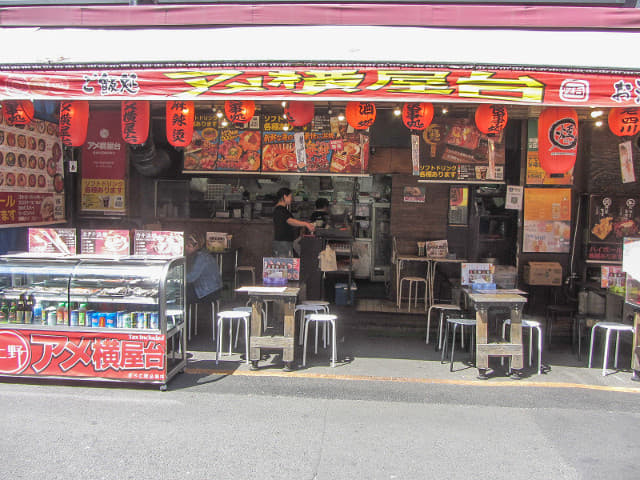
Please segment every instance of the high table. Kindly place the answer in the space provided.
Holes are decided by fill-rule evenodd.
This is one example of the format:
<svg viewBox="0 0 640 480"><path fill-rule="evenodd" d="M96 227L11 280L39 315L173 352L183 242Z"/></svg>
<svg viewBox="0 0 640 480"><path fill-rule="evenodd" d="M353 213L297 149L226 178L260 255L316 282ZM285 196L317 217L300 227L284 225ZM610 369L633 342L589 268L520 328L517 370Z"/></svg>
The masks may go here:
<svg viewBox="0 0 640 480"><path fill-rule="evenodd" d="M523 364L522 325L521 321L522 309L527 300L524 296L513 293L503 293L497 290L492 293L477 293L468 289L464 289L465 296L476 312L476 366L479 372L478 378L487 379L486 371L488 367L489 356L511 356L511 370L522 370ZM489 342L488 335L488 309L496 307L510 307L510 342Z"/></svg>
<svg viewBox="0 0 640 480"><path fill-rule="evenodd" d="M250 327L250 340L249 357L252 369L256 369L261 358L261 348L276 349L283 349L282 357L285 364L284 369L291 370L293 366L295 341L295 307L300 288L294 285L279 287L253 286L241 287L235 291L248 293L252 309ZM282 311L283 317L283 335L267 335L263 327L262 316L262 306L264 301L273 301L273 313Z"/></svg>
<svg viewBox="0 0 640 480"><path fill-rule="evenodd" d="M465 262L468 260L458 259L454 259L446 257L433 257L413 255L399 254L396 257L396 291L397 299L400 299L400 277L402 270L404 264L410 262L424 262L426 265L426 273L425 275L427 287L427 291L426 295L427 303L425 306L425 311L434 301L434 287L437 265L440 263L456 263L460 264Z"/></svg>

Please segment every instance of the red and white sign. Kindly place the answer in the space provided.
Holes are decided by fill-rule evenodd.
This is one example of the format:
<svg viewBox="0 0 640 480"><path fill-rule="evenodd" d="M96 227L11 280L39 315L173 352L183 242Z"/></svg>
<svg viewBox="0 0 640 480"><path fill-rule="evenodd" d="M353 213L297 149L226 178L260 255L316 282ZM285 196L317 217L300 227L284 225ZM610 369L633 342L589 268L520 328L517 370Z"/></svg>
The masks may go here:
<svg viewBox="0 0 640 480"><path fill-rule="evenodd" d="M137 381L162 382L166 381L165 344L165 335L119 333L85 332L26 330L0 330L0 375L53 376L71 377L104 378Z"/></svg>
<svg viewBox="0 0 640 480"><path fill-rule="evenodd" d="M129 255L130 251L130 235L128 230L87 230L83 229L81 232L81 254L110 255L118 256L123 255Z"/></svg>
<svg viewBox="0 0 640 480"><path fill-rule="evenodd" d="M172 231L160 231L136 230L134 233L134 255L151 256L172 257L184 255L184 232Z"/></svg>

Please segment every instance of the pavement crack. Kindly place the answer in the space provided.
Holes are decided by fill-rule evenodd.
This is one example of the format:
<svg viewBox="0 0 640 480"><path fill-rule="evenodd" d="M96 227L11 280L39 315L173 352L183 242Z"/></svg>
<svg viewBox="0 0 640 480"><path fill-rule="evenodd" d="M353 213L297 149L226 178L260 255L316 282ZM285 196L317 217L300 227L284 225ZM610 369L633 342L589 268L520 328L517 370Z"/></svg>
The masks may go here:
<svg viewBox="0 0 640 480"><path fill-rule="evenodd" d="M328 407L324 409L323 421L322 424L322 428L319 441L319 447L316 460L312 472L311 480L316 480L318 477L318 470L322 459L324 446L324 440L326 432L328 411Z"/></svg>

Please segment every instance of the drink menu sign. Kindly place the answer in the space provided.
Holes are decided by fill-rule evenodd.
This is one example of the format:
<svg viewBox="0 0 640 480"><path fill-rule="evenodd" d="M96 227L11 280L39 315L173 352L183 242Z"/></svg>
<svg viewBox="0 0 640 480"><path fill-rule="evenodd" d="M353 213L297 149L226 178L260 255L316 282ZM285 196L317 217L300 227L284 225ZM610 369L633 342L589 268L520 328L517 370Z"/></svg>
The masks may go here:
<svg viewBox="0 0 640 480"><path fill-rule="evenodd" d="M165 342L165 335L119 333L83 332L63 331L55 332L40 330L16 330L2 329L0 333L0 375L102 378L138 381L161 382L166 381Z"/></svg>
<svg viewBox="0 0 640 480"><path fill-rule="evenodd" d="M496 138L492 138L493 150L490 158L490 146L489 137L481 133L475 126L473 119L446 119L432 124L423 131L420 137L419 150L420 163L419 170L419 178L425 181L479 183L504 180L505 149L503 134Z"/></svg>
<svg viewBox="0 0 640 480"><path fill-rule="evenodd" d="M587 259L599 261L622 261L623 238L640 234L640 195L591 195L589 199L589 234L587 248Z"/></svg>
<svg viewBox="0 0 640 480"><path fill-rule="evenodd" d="M76 230L69 228L61 228L57 229L49 228L28 228L28 252L32 253L52 255L71 255L76 254Z"/></svg>
<svg viewBox="0 0 640 480"><path fill-rule="evenodd" d="M57 125L37 118L27 125L7 125L0 115L0 227L8 227L24 225L41 225L65 222L64 187L62 149Z"/></svg>
<svg viewBox="0 0 640 480"><path fill-rule="evenodd" d="M134 230L134 255L172 257L184 255L184 232L172 231L164 231Z"/></svg>
<svg viewBox="0 0 640 480"><path fill-rule="evenodd" d="M129 255L130 251L130 236L128 230L87 230L83 229L81 232L81 254L107 255L116 256Z"/></svg>

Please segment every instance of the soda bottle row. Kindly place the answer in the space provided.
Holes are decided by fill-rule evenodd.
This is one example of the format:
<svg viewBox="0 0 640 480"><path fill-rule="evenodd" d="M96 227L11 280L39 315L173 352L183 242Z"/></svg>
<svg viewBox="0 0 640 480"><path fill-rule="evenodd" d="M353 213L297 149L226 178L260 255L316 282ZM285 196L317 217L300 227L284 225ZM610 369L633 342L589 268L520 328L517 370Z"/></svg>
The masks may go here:
<svg viewBox="0 0 640 480"><path fill-rule="evenodd" d="M131 312L124 311L106 312L89 310L86 303L78 304L73 304L70 310L68 302L61 302L56 306L50 306L43 308L41 304L35 300L34 295L20 295L19 300L3 300L0 304L0 323L25 324L35 324L53 326L71 326L117 328L160 329L158 312L145 311Z"/></svg>

